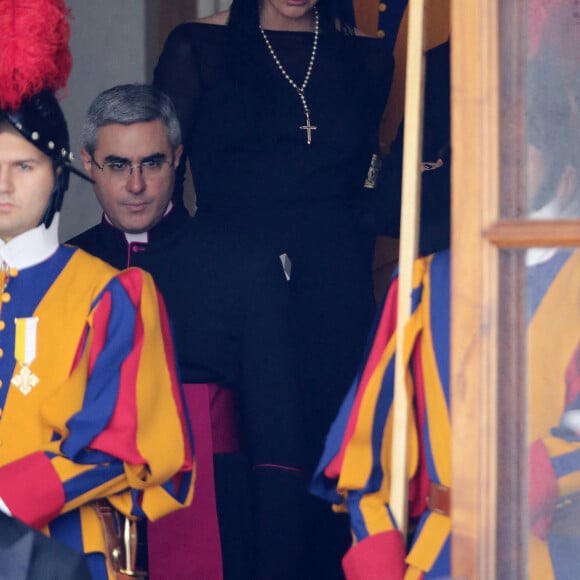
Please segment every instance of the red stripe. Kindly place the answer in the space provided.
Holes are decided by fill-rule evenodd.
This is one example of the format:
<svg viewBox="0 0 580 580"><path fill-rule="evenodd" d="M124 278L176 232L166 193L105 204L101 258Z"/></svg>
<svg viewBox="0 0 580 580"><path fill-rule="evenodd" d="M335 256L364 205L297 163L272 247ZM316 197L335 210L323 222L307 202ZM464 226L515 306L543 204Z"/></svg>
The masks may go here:
<svg viewBox="0 0 580 580"><path fill-rule="evenodd" d="M538 439L529 448L529 503L530 525L534 534L543 539L548 532L552 519L553 512L557 503L559 493L557 480L550 459L542 440Z"/></svg>
<svg viewBox="0 0 580 580"><path fill-rule="evenodd" d="M59 515L65 502L65 496L62 484L48 457L42 452L35 452L0 468L0 495L14 516L39 530Z"/></svg>
<svg viewBox="0 0 580 580"><path fill-rule="evenodd" d="M106 430L96 437L90 447L115 455L134 465L143 465L147 463L136 446L136 436L138 425L137 390L137 378L140 365L142 348L144 340L143 322L140 315L140 306L142 290L142 277L137 270L129 270L121 273L118 278L125 289L136 310L136 316L134 332L133 348L122 364L120 371L118 398L110 421ZM97 354L100 349L96 349Z"/></svg>
<svg viewBox="0 0 580 580"><path fill-rule="evenodd" d="M369 536L352 547L343 558L342 564L347 580L402 580L405 569L405 548L402 535L397 529Z"/></svg>
<svg viewBox="0 0 580 580"><path fill-rule="evenodd" d="M429 490L429 477L426 459L425 441L423 436L424 432L426 409L424 378L422 363L421 342L423 336L422 331L417 337L412 358L414 382L415 411L417 420L419 455L417 470L409 485L410 517L419 517L425 510L427 506L426 501Z"/></svg>
<svg viewBox="0 0 580 580"><path fill-rule="evenodd" d="M396 329L397 296L398 292L398 279L394 279L389 289L379 324L375 335L375 339L366 363L352 408L339 452L329 463L324 472L325 476L332 479L339 477L341 470L347 446L353 435L357 421L361 404L368 382L379 362L389 340Z"/></svg>

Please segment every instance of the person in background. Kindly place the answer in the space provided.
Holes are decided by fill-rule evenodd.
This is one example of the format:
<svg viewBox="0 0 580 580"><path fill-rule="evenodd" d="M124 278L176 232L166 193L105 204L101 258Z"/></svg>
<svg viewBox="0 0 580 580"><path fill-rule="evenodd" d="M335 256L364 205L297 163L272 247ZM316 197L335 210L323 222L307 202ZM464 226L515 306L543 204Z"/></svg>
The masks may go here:
<svg viewBox="0 0 580 580"><path fill-rule="evenodd" d="M390 284L369 339L368 348L364 363L329 432L325 449L310 490L332 504L334 510L349 513L353 541L342 562L347 580L400 580L445 578L450 576L451 482L451 428L449 408L449 322L450 250L445 250L416 260L413 267L412 319L405 329L405 343L410 346L403 362L414 409L410 414L407 459L409 477L407 537L403 535L392 515L390 483L395 475L391 470L393 430L394 376L396 352L398 276Z"/></svg>
<svg viewBox="0 0 580 580"><path fill-rule="evenodd" d="M424 256L450 248L451 211L451 146L450 81L450 42L448 41L427 51L425 57L425 66L426 70L425 87L422 163L419 253ZM390 152L383 160L376 187L373 193L374 199L365 215L372 223L368 225L379 233L398 239L400 235L400 226L403 159L404 123L402 121Z"/></svg>
<svg viewBox="0 0 580 580"><path fill-rule="evenodd" d="M114 86L97 96L89 107L83 126L83 165L94 181L96 196L104 211L102 222L70 241L118 268L139 266L152 274L166 301L175 334L179 364L189 411L193 419L197 464L196 496L191 507L149 526L149 570L152 578L214 579L299 578L303 573L301 521L306 492L300 411L288 334L288 285L278 256L249 244L195 218L191 218L183 206L171 200L182 149L179 123L170 99L153 86L136 84Z"/></svg>
<svg viewBox="0 0 580 580"><path fill-rule="evenodd" d="M181 24L170 33L156 67L153 82L173 100L182 129L184 149L173 203L182 204L182 175L188 160L196 193L197 219L221 226L243 239L256 241L282 257L289 281L293 342L308 448L307 468L311 473L322 450L325 433L356 371L375 308L372 279L372 256L374 236L359 224L356 208L365 200L364 183L373 154L378 150L378 130L392 75L392 59L379 39L366 37L343 25L339 4L329 0L294 2L286 0L234 0L230 9L200 21ZM339 552L349 541L348 529L317 498L312 498L305 535L312 578L340 578Z"/></svg>
<svg viewBox="0 0 580 580"><path fill-rule="evenodd" d="M115 520L122 522L130 540L136 518L157 519L190 503L193 491L194 460L164 303L147 273L137 269L121 272L87 253L58 243L59 213L73 167L66 120L54 92L65 87L71 66L68 11L62 0L1 3L0 17L2 65L0 80L0 416L0 509L85 555L93 580L113 580L121 571L134 572L134 549L116 535Z"/></svg>

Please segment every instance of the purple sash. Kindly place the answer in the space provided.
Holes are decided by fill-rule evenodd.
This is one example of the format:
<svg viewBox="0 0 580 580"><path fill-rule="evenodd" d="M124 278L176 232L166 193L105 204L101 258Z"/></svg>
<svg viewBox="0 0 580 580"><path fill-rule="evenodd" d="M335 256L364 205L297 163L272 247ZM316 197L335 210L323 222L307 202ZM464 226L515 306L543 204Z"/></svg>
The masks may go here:
<svg viewBox="0 0 580 580"><path fill-rule="evenodd" d="M223 389L214 384L184 384L185 404L192 426L196 464L196 474L193 502L188 508L179 510L148 525L149 579L154 580L189 580L194 577L206 580L223 580L222 557L219 529L217 517L213 465L213 453L234 452L240 450L234 393L228 389Z"/></svg>

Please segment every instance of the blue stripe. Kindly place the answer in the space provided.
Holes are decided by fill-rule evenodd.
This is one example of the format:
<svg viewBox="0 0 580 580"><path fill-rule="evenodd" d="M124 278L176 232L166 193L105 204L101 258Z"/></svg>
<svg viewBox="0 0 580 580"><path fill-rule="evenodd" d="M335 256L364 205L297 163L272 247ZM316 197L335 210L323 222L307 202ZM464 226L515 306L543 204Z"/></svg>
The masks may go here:
<svg viewBox="0 0 580 580"><path fill-rule="evenodd" d="M548 533L547 539L554 576L558 580L572 580L578 578L579 572L580 537L576 536L571 536Z"/></svg>
<svg viewBox="0 0 580 580"><path fill-rule="evenodd" d="M77 509L59 516L49 524L49 530L50 536L56 538L61 542L82 553L84 549L82 541L82 529L80 515L80 511Z"/></svg>
<svg viewBox="0 0 580 580"><path fill-rule="evenodd" d="M559 478L566 476L574 472L580 471L580 450L575 450L575 451L554 457L551 457L551 461L556 477Z"/></svg>
<svg viewBox="0 0 580 580"><path fill-rule="evenodd" d="M79 474L63 482L66 504L90 491L99 487L124 474L124 467L123 463L117 460L110 464L97 466L93 469Z"/></svg>
<svg viewBox="0 0 580 580"><path fill-rule="evenodd" d="M106 566L105 558L103 554L99 553L91 553L86 555L86 559L92 579L93 580L108 580L108 576Z"/></svg>
<svg viewBox="0 0 580 580"><path fill-rule="evenodd" d="M381 487L384 474L381 461L383 437L386 427L388 414L393 402L394 392L395 358L393 355L386 368L382 380L380 392L377 401L373 420L371 444L373 456L372 467L369 479L364 489L367 493L377 491Z"/></svg>
<svg viewBox="0 0 580 580"><path fill-rule="evenodd" d="M451 538L449 534L433 565L429 571L425 573L424 580L435 579L441 580L445 578L449 578L451 573Z"/></svg>
<svg viewBox="0 0 580 580"><path fill-rule="evenodd" d="M180 483L179 487L177 490L173 482L173 478L167 481L162 485L163 489L179 502L182 503L186 500L189 488L191 482L192 476L191 472L178 475L178 479Z"/></svg>
<svg viewBox="0 0 580 580"><path fill-rule="evenodd" d="M369 532L367 526L360 508L360 502L362 498L362 493L358 491L349 493L347 502L348 506L348 511L350 518L351 529L357 540L359 542L369 536Z"/></svg>
<svg viewBox="0 0 580 580"><path fill-rule="evenodd" d="M63 453L69 457L74 458L84 450L96 436L105 431L116 406L120 384L121 366L133 348L136 316L135 308L121 283L117 279L113 279L103 292L110 292L112 296L112 308L104 346L97 358L91 375L88 380L82 409L67 422L70 435L62 446Z"/></svg>
<svg viewBox="0 0 580 580"><path fill-rule="evenodd" d="M449 343L450 321L450 251L445 251L433 255L429 270L430 298L430 318L427 322L430 326L432 341L431 345L434 353L439 377L448 410L450 406L449 377ZM424 446L427 471L431 480L440 482L431 447L430 423L426 408L422 435ZM424 375L425 389L429 378ZM448 420L441 416L440 420Z"/></svg>
<svg viewBox="0 0 580 580"><path fill-rule="evenodd" d="M59 246L55 254L49 259L35 266L21 270L16 277L10 279L6 291L10 294L11 300L1 306L2 319L6 325L4 330L0 332L0 347L5 352L0 361L0 379L5 386L10 385L15 363L14 353L15 345L15 318L31 317L44 297L63 270L76 250L68 247ZM1 388L0 393L0 408L4 407L9 388Z"/></svg>
<svg viewBox="0 0 580 580"><path fill-rule="evenodd" d="M430 323L432 338L432 343L440 379L448 409L450 406L449 370L450 358L450 337L450 251L445 251L434 255L431 263L429 272L431 301L430 306Z"/></svg>
<svg viewBox="0 0 580 580"><path fill-rule="evenodd" d="M348 512L350 519L351 527L352 531L356 538L357 542L362 541L370 535L367 525L360 507L360 504L363 497L363 493L359 491L349 493L347 500ZM383 504L386 514L390 520L391 528L397 529L392 513L388 504Z"/></svg>
<svg viewBox="0 0 580 580"><path fill-rule="evenodd" d="M526 273L527 280L526 284L527 292L527 323L531 321L540 305L545 295L571 255L573 250L559 250L551 259L546 262L527 268Z"/></svg>
<svg viewBox="0 0 580 580"><path fill-rule="evenodd" d="M49 525L49 530L50 536L81 553L85 552L82 542L82 528L80 516L80 511L77 509L60 516L54 520ZM102 554L94 553L85 555L85 559L88 565L92 580L108 580L104 556Z"/></svg>
<svg viewBox="0 0 580 580"><path fill-rule="evenodd" d="M324 475L324 471L340 450L357 391L359 386L358 379L355 380L343 402L336 418L332 424L326 439L324 450L309 487L309 492L336 505L342 503L342 497L336 492L336 480L330 480Z"/></svg>

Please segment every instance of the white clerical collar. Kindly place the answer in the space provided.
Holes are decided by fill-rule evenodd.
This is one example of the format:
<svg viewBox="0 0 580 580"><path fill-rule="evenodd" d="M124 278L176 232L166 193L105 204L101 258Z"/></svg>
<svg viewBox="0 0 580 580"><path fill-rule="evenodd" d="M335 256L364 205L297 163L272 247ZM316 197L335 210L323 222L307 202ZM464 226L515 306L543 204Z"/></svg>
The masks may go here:
<svg viewBox="0 0 580 580"><path fill-rule="evenodd" d="M128 244L134 243L138 243L147 244L149 241L149 231L138 233L133 233L123 232L125 238ZM170 201L166 210L164 213L163 218L169 214L173 207L173 203L174 202ZM104 215L105 219L108 223L114 227L109 217L108 217L106 213Z"/></svg>
<svg viewBox="0 0 580 580"><path fill-rule="evenodd" d="M125 238L128 244L135 243L140 243L147 244L149 241L149 234L147 230L146 232L138 233L134 234L125 232L124 233Z"/></svg>
<svg viewBox="0 0 580 580"><path fill-rule="evenodd" d="M58 236L58 227L60 214L56 213L49 228L42 225L27 231L13 238L7 242L0 240L0 261L6 262L8 266L19 270L36 265L46 260L54 254L59 247Z"/></svg>

